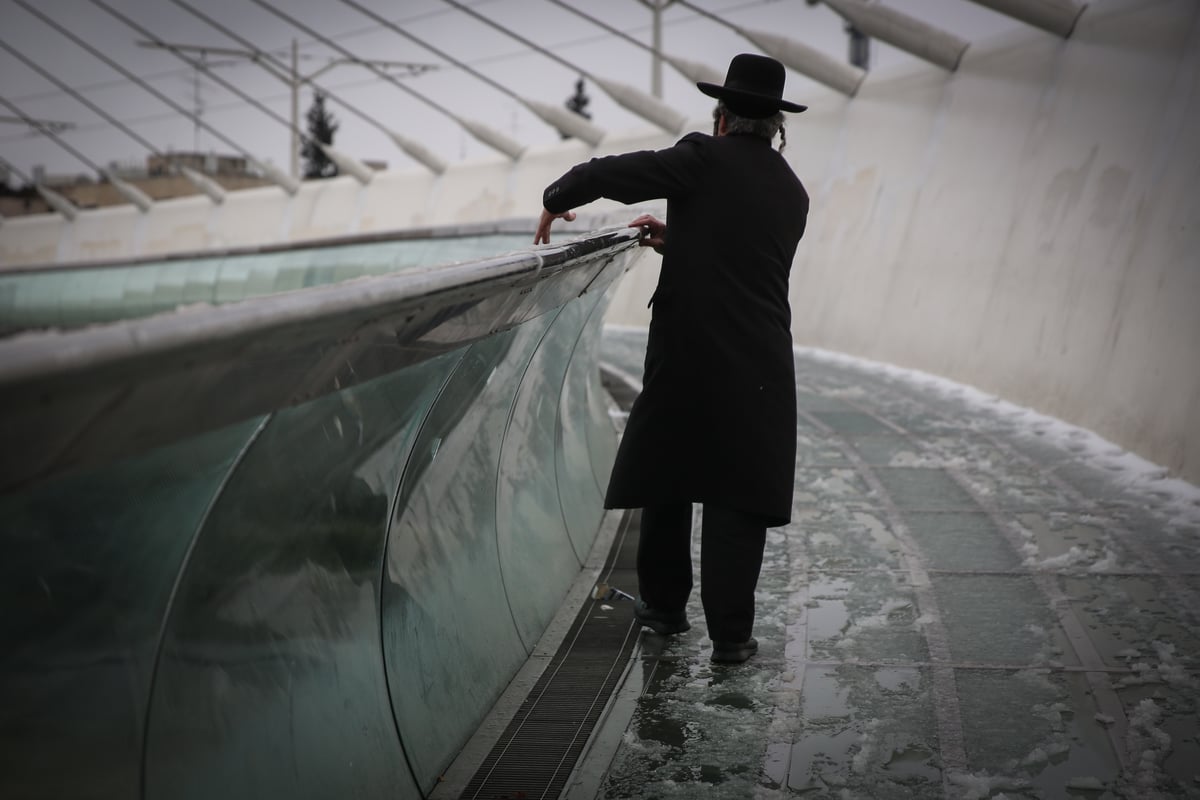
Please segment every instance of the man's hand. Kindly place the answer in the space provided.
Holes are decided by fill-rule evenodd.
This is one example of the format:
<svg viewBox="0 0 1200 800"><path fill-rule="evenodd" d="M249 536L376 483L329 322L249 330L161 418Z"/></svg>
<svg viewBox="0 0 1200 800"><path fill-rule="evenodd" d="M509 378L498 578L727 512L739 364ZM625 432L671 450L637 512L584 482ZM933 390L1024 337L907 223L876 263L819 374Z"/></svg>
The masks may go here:
<svg viewBox="0 0 1200 800"><path fill-rule="evenodd" d="M653 247L658 254L662 255L665 249L666 223L650 215L642 215L631 222L628 227L642 228L642 237L639 241L639 245Z"/></svg>
<svg viewBox="0 0 1200 800"><path fill-rule="evenodd" d="M543 208L533 244L550 243L550 231L551 225L554 219L561 218L569 222L575 219L576 215L573 211L569 211L558 214L554 214Z"/></svg>

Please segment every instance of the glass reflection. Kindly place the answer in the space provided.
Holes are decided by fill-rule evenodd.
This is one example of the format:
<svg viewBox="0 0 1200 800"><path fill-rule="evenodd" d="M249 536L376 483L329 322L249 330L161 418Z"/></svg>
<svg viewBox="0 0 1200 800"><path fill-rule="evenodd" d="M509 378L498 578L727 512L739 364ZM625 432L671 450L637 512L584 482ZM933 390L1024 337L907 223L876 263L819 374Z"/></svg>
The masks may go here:
<svg viewBox="0 0 1200 800"><path fill-rule="evenodd" d="M397 723L421 789L427 792L474 730L527 655L508 609L496 548L496 478L505 428L520 379L549 322L548 317L472 345L445 386L420 431L401 485L388 543L383 598L385 656Z"/></svg>
<svg viewBox="0 0 1200 800"><path fill-rule="evenodd" d="M594 476L589 450L589 428L592 424L587 394L589 377L597 372L595 359L588 361L587 354L599 338L597 309L602 310L601 295L597 293L585 297L565 310L582 317L583 323L571 356L559 403L559 426L555 460L557 472L560 505L572 544L581 561L585 560L603 515L603 498ZM606 414L604 420L609 426L610 435L615 436Z"/></svg>
<svg viewBox="0 0 1200 800"><path fill-rule="evenodd" d="M245 796L406 796L402 787L412 783L389 709L379 638L379 582L389 503L417 429L443 381L462 355L460 351L276 414L245 457L214 508L197 541L172 610L152 700L147 761L147 793L154 796L210 798L240 791Z"/></svg>
<svg viewBox="0 0 1200 800"><path fill-rule="evenodd" d="M174 581L209 504L237 457L262 422L255 419L135 458L64 476L26 492L0 497L0 609L0 754L0 797L132 797L138 794L144 723L158 637Z"/></svg>
<svg viewBox="0 0 1200 800"><path fill-rule="evenodd" d="M553 615L582 562L573 548L561 513L554 464L557 435L558 399L578 327L574 311L556 317L529 365L516 396L504 442L497 484L497 523L500 558L509 604L526 649L531 649Z"/></svg>

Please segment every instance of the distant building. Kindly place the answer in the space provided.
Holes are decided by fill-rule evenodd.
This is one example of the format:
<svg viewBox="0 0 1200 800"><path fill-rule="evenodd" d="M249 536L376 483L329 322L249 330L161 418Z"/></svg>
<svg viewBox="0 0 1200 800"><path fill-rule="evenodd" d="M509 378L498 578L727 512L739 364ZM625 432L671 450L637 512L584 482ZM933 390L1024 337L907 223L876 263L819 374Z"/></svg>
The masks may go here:
<svg viewBox="0 0 1200 800"><path fill-rule="evenodd" d="M228 191L267 185L273 183L257 172L244 157L200 152L168 152L147 156L144 166L138 163L110 163L109 168L115 176L132 184L156 200L199 194L199 190L178 169L185 166L212 178ZM83 209L123 204L129 202L104 177L85 174L47 174L43 166L34 166L33 180L55 190ZM0 216L10 217L51 212L50 208L32 186L13 188L5 181L0 184Z"/></svg>
<svg viewBox="0 0 1200 800"><path fill-rule="evenodd" d="M220 155L213 153L185 152L169 152L162 155L149 155L146 160L146 169L150 176L157 176L177 174L181 165L211 176L239 176L258 175L250 167L246 158L241 156Z"/></svg>

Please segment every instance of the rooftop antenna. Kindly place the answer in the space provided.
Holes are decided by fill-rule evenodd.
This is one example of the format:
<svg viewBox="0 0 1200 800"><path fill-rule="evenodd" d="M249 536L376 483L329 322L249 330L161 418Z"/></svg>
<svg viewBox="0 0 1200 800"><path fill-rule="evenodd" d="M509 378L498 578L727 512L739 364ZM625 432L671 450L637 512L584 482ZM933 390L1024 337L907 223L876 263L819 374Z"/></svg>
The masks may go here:
<svg viewBox="0 0 1200 800"><path fill-rule="evenodd" d="M265 114L292 130L293 125L279 114L231 83L218 76L204 64L184 55L177 46L162 42L146 29L100 0L89 0L92 4L100 8L150 40L155 45L167 49L179 59L198 68L222 86ZM312 141L332 160L336 163L340 170L352 175L362 184L369 183L373 175L372 170L350 156L334 149L330 146L315 140L306 134L302 134L303 139Z"/></svg>
<svg viewBox="0 0 1200 800"><path fill-rule="evenodd" d="M73 221L77 216L79 209L67 198L32 179L11 163L0 157L0 164L19 178L27 185L33 185L41 197L54 209L69 221Z"/></svg>
<svg viewBox="0 0 1200 800"><path fill-rule="evenodd" d="M256 166L265 175L290 195L294 195L299 190L299 183L272 165L256 159L226 136L136 75L99 51L94 47L32 6L25 0L12 0L18 5L44 22L83 49L146 91L177 112L194 121L215 137Z"/></svg>
<svg viewBox="0 0 1200 800"><path fill-rule="evenodd" d="M662 98L662 39L662 11L675 0L638 0L643 5L650 9L652 13L652 31L651 92L654 97ZM569 10L574 10L562 3L555 3Z"/></svg>
<svg viewBox="0 0 1200 800"><path fill-rule="evenodd" d="M446 168L445 163L435 155L418 144L401 136L377 119L342 99L315 82L316 75L340 63L354 63L373 69L377 67L403 65L411 70L416 66L427 67L429 65L416 65L405 62L392 62L357 58L344 51L345 58L332 60L323 67L303 78L299 77L297 43L292 39L292 63L290 67L271 55L257 48L254 44L193 6L181 0L171 0L174 4L200 19L218 31L247 48L250 52L239 54L248 56L265 69L290 86L292 93L292 140L291 151L293 176L298 172L297 158L299 150L298 123L298 88L301 83L308 83L316 90L334 99L351 112L386 135L403 150L420 163L438 173ZM392 77L381 70L376 70L377 74Z"/></svg>
<svg viewBox="0 0 1200 800"><path fill-rule="evenodd" d="M140 212L148 212L153 206L153 200L140 190L117 177L112 171L98 165L64 140L55 132L43 126L36 120L28 116L18 107L4 97L0 97L0 102L29 125L37 129L96 173L105 177L122 196L139 208ZM69 219L73 220L75 216L59 209Z"/></svg>
<svg viewBox="0 0 1200 800"><path fill-rule="evenodd" d="M48 128L57 132L62 132L76 127L74 123L62 121L39 119L38 121L41 126ZM0 124L12 124L27 125L24 119L12 116L0 115ZM40 133L39 131L34 131L29 135L36 135Z"/></svg>
<svg viewBox="0 0 1200 800"><path fill-rule="evenodd" d="M166 157L157 147L116 118L32 60L1 39L0 47L18 59L121 131L152 153L161 157ZM220 204L225 199L225 191L220 185L206 176L181 164L180 171L215 204Z"/></svg>

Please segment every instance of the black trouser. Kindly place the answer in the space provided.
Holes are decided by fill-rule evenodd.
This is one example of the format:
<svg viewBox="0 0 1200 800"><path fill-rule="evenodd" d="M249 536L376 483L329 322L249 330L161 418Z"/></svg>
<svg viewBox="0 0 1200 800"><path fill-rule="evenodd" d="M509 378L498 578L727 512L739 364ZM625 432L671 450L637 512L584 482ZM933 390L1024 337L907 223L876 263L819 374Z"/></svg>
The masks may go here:
<svg viewBox="0 0 1200 800"><path fill-rule="evenodd" d="M763 558L766 528L760 517L709 503L704 505L701 540L701 596L710 638L722 642L743 642L751 637L754 619L754 594ZM691 554L692 505L685 502L643 508L637 560L640 595L650 607L667 611L684 610L693 585Z"/></svg>

